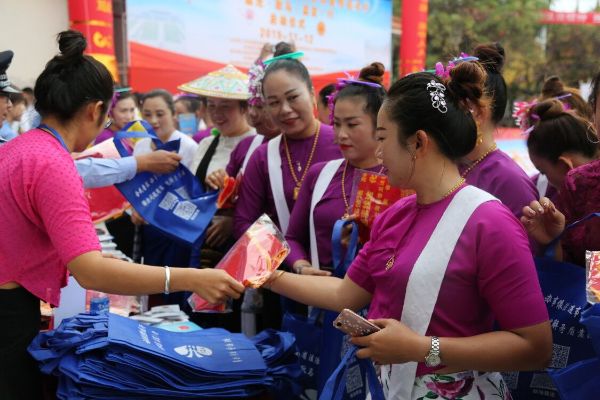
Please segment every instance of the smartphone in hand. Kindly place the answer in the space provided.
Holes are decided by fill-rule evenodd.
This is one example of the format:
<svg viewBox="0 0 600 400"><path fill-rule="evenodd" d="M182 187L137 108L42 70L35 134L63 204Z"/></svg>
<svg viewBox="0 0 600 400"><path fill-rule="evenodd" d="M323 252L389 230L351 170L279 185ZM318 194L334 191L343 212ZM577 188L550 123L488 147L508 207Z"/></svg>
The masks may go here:
<svg viewBox="0 0 600 400"><path fill-rule="evenodd" d="M333 326L338 329L351 336L367 336L380 330L379 327L349 309L343 309L338 316L333 322Z"/></svg>

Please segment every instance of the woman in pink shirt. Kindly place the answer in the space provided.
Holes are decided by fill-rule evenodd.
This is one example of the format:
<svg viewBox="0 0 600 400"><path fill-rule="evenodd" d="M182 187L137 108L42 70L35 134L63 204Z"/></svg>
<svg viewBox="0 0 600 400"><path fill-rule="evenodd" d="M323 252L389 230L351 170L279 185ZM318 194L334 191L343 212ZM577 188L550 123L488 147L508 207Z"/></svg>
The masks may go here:
<svg viewBox="0 0 600 400"><path fill-rule="evenodd" d="M548 317L525 232L509 209L487 193L472 186L465 186L455 161L472 151L477 139L477 128L470 111L473 105L483 109L490 101L484 96L485 72L479 63L458 64L444 81L429 73L416 73L403 78L391 87L378 116L377 133L380 146L378 150L392 185L415 190L416 195L401 200L380 215L372 228L370 240L362 249L343 279L276 272L267 283L271 290L304 303L333 310L348 308L357 310L370 303L369 316L382 330L364 337L354 337L351 342L362 347L357 353L358 357L371 359L381 365L381 378L387 399L400 400L423 398L473 399L490 398L510 399L510 394L498 371L537 369L547 366L552 353L552 339Z"/></svg>
<svg viewBox="0 0 600 400"><path fill-rule="evenodd" d="M83 53L87 42L80 32L66 31L58 35L60 54L49 61L35 84L36 108L42 117L42 124L0 148L0 295L0 391L2 399L41 399L39 370L25 349L38 331L40 323L39 299L55 306L59 304L60 288L65 286L69 271L83 287L105 292L134 295L175 291L194 291L211 302L219 302L228 297L238 298L244 287L222 271L143 266L103 257L83 192L82 183L69 152L84 150L102 130L113 93L113 82L109 71L99 62Z"/></svg>

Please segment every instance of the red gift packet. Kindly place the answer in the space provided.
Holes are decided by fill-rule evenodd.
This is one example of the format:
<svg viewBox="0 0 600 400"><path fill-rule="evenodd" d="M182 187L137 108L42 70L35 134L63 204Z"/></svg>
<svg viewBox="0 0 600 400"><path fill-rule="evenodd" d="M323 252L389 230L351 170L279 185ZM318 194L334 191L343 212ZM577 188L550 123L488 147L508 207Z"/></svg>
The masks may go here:
<svg viewBox="0 0 600 400"><path fill-rule="evenodd" d="M395 188L390 185L387 176L383 174L361 170L357 170L355 175L351 200L353 204L352 209L352 214L357 216L356 221L359 225L359 233L361 242L364 243L370 238L370 232L374 219L398 200L408 196L414 194L414 191Z"/></svg>
<svg viewBox="0 0 600 400"><path fill-rule="evenodd" d="M225 270L235 279L247 287L258 288L263 285L274 271L278 268L289 253L290 249L281 232L267 215L263 214L244 234L233 246L215 268ZM212 305L195 293L187 300L195 312L227 312L226 304Z"/></svg>

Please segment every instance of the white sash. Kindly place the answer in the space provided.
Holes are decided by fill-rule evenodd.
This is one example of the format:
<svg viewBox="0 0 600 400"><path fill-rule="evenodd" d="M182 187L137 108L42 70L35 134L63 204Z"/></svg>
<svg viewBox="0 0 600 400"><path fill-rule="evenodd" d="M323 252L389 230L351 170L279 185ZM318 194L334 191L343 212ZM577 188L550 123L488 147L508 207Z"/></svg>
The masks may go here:
<svg viewBox="0 0 600 400"><path fill-rule="evenodd" d="M311 264L313 268L320 269L318 250L314 220L314 210L317 204L322 198L326 190L329 186L335 174L345 160L343 159L331 160L324 166L319 175L315 184L311 200L309 223L310 237L310 244Z"/></svg>
<svg viewBox="0 0 600 400"><path fill-rule="evenodd" d="M259 134L255 135L249 147L246 155L243 162L240 172L243 173L245 170L250 158L253 153L262 143L264 139L264 135L257 135Z"/></svg>
<svg viewBox="0 0 600 400"><path fill-rule="evenodd" d="M281 139L281 134L268 142L267 157L269 179L279 223L280 230L284 235L286 232L289 224L290 214L285 197L284 190L282 172L282 162L279 150Z"/></svg>
<svg viewBox="0 0 600 400"><path fill-rule="evenodd" d="M536 186L539 194L539 198L546 196L547 191L549 183L547 176L543 174L539 174L538 177Z"/></svg>
<svg viewBox="0 0 600 400"><path fill-rule="evenodd" d="M497 199L488 193L473 186L467 186L456 194L445 211L422 252L419 256L410 274L406 291L401 321L418 334L424 336L430 323L441 285L449 262L455 248L456 244L473 212L483 203ZM390 400L410 400L416 374L417 366L416 362L382 366L381 375L386 398Z"/></svg>

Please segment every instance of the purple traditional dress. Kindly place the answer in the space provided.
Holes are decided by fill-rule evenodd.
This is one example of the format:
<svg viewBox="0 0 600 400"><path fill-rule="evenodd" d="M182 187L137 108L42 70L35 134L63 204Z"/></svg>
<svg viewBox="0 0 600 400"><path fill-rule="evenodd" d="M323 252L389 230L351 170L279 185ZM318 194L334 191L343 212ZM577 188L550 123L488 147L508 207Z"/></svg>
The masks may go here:
<svg viewBox="0 0 600 400"><path fill-rule="evenodd" d="M372 294L368 318L393 318L401 321L420 335L444 337L468 337L494 331L496 323L503 331L535 325L549 320L525 230L508 209L489 194L472 186L465 186L439 201L425 205L418 204L415 196L404 198L394 204L376 219L371 232L371 240L363 247L350 267L347 275L356 284ZM423 398L510 399L510 394L499 372L480 373L475 371L441 375L434 373L442 367L427 367L424 362L382 366L381 376L387 399L402 400Z"/></svg>
<svg viewBox="0 0 600 400"><path fill-rule="evenodd" d="M312 164L342 157L339 148L334 143L334 136L332 126L321 124L319 130L319 135L316 143L316 135L301 139L289 139L283 140L281 135L260 146L251 157L248 163L241 186L235 212L234 231L234 237L239 237L265 212L285 234L288 226L290 213L296 200L294 194L298 187L293 177L302 177L306 168L307 161L312 153ZM286 141L289 152L289 160L285 147ZM290 171L290 164L294 171Z"/></svg>
<svg viewBox="0 0 600 400"><path fill-rule="evenodd" d="M496 197L511 210L514 215L519 219L522 214L522 209L533 201L538 199L538 193L534 184L521 167L505 153L499 149L495 149L471 168L467 166L461 168L461 173L465 178L467 184L475 186L491 194Z"/></svg>
<svg viewBox="0 0 600 400"><path fill-rule="evenodd" d="M355 171L358 170L343 159L340 159L317 164L310 168L305 181L290 217L290 223L285 237L292 250L286 259L286 264L291 268L297 260L309 260L314 268L328 269L332 267L332 233L334 224L346 214L351 213L350 204ZM378 165L366 170L374 172L380 171L382 166ZM331 172L326 176L330 167L332 168ZM344 184L344 189L342 192L342 180Z"/></svg>
<svg viewBox="0 0 600 400"><path fill-rule="evenodd" d="M597 192L600 184L600 159L571 170L568 174L563 187L558 194L557 207L565 216L567 225L592 213L600 212L600 197ZM565 260L585 267L585 250L600 250L600 219L596 218L586 222L581 225L566 232L562 242Z"/></svg>

